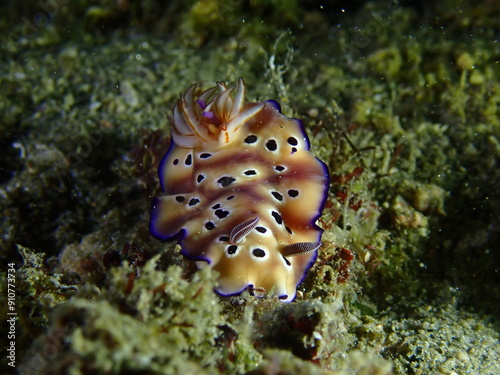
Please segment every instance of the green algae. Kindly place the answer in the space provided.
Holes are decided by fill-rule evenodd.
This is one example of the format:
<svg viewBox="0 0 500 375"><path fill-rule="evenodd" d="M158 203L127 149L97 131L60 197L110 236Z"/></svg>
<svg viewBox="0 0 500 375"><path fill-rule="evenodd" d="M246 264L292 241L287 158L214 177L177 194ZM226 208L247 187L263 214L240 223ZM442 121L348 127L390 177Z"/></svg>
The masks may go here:
<svg viewBox="0 0 500 375"><path fill-rule="evenodd" d="M61 373L68 370L72 373L86 373L90 371L107 371L119 373L125 370L132 371L148 370L154 373L177 373L181 371L203 371L203 367L212 366L221 359L221 352L215 341L220 331L217 326L225 323L221 314L219 303L212 290L214 285L215 275L207 270L197 273L191 281L184 280L181 275L182 271L179 266L172 266L164 272L155 270L157 259L152 259L142 269L141 276L132 280L130 275L134 275L135 270L127 265L112 270L109 289L101 291L88 285L82 289L81 296L62 306L55 312L52 329L70 331L65 339L71 343L70 347L61 351L59 360L44 368L42 373ZM65 357L75 355L80 359L67 366ZM43 351L43 340L33 351ZM65 328L71 324L71 329Z"/></svg>
<svg viewBox="0 0 500 375"><path fill-rule="evenodd" d="M495 241L498 237L499 129L500 96L498 46L491 43L500 11L490 2L479 8L470 2L421 5L436 17L424 17L425 12L396 3L365 3L359 13L347 7L343 12L302 3L274 1L263 15L263 2L195 2L182 6L174 1L164 10L156 1L63 5L50 23L29 34L25 23L1 21L7 39L2 50L1 144L7 148L1 162L2 259L19 263L23 321L19 336L23 370L44 373L183 373L264 373L278 369L284 373L497 373L493 359L500 352L495 315L498 311L498 254ZM315 155L327 163L333 176L328 203L320 223L325 230L320 257L300 288L297 301L288 305L247 295L223 299L211 292L217 277L206 270L194 272L193 265L183 259L173 244L164 245L148 236L147 223L150 197L158 191L154 170L167 145L160 133L168 133L168 114L179 93L195 82L212 85L215 80L234 82L240 75L248 82L248 100L274 98L282 103L284 114L305 119ZM39 9L29 5L11 8L12 19L19 20ZM67 25L73 23L71 38L66 35ZM31 336L39 337L29 349L28 343ZM56 357L49 359L54 344Z"/></svg>
<svg viewBox="0 0 500 375"><path fill-rule="evenodd" d="M391 320L387 320L383 327L384 335L379 335L385 340L382 344L384 348L384 358L395 358L395 372L400 373L468 373L495 374L500 368L496 360L498 353L498 327L477 319L475 315L465 312L457 312L454 306L443 304L438 309L426 305L419 306L411 317ZM468 335L457 335L457 333L466 331ZM482 353L478 358L477 353Z"/></svg>
<svg viewBox="0 0 500 375"><path fill-rule="evenodd" d="M248 372L248 374L255 375L268 374L278 368L281 374L296 374L300 375L304 374L321 375L346 375L350 374L369 375L383 375L391 373L391 364L373 353L364 353L354 350L348 353L346 357L339 362L338 366L330 370L316 366L310 363L300 361L297 357L295 357L288 352L274 349L272 350L265 350L266 361L255 370Z"/></svg>
<svg viewBox="0 0 500 375"><path fill-rule="evenodd" d="M19 245L18 250L22 258L22 264L16 268L14 280L9 288L15 293L13 310L7 310L7 285L2 286L2 312L5 317L8 312L16 314L15 335L14 341L18 353L23 352L32 344L33 338L42 335L50 321L51 311L68 300L76 294L78 281L64 274L52 271L50 267L44 264L45 254L33 252L29 249ZM0 365L6 368L6 357ZM1 275L7 280L6 274L2 271ZM7 337L7 333L2 331L3 334ZM19 363L19 357L16 362Z"/></svg>

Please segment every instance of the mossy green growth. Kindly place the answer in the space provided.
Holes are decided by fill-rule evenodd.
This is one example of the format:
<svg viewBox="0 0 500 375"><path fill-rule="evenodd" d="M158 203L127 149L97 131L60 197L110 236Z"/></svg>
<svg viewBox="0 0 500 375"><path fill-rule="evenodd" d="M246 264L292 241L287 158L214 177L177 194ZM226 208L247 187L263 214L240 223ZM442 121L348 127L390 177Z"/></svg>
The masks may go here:
<svg viewBox="0 0 500 375"><path fill-rule="evenodd" d="M256 365L260 359L260 354L247 345L238 342L230 350L223 339L223 329L227 324L227 318L222 312L219 298L213 291L217 275L208 268L198 271L190 281L183 278L181 266L170 266L164 271L158 269L158 255L146 264L138 276L134 267L126 265L111 270L109 288L100 290L89 284L80 291L79 296L59 306L55 313L48 336L42 337L30 352L41 352L52 331L64 332L64 340L69 345L58 353L58 360L46 365L43 374L61 374L68 370L66 359L76 356L69 367L72 374L83 374L94 371L118 374L127 371L151 371L158 374L173 373L218 373L217 368L222 365L230 372L241 372ZM227 360L229 350L235 351L238 355L231 355L232 362ZM34 365L28 357L24 364L28 368Z"/></svg>
<svg viewBox="0 0 500 375"><path fill-rule="evenodd" d="M244 43L252 44L258 48L268 48L274 39L268 35L274 35L285 27L297 27L300 23L304 10L297 0L289 1L278 0L268 1L253 1L249 3L224 0L204 0L200 1L185 2L180 9L182 22L179 26L181 40L183 44L199 46L204 44L209 40L221 38L234 38L235 44L239 40L244 40Z"/></svg>
<svg viewBox="0 0 500 375"><path fill-rule="evenodd" d="M368 66L372 68L376 73L387 79L392 79L398 76L400 72L403 62L403 58L400 51L395 47L390 47L382 49L376 51L368 57L367 62Z"/></svg>
<svg viewBox="0 0 500 375"><path fill-rule="evenodd" d="M21 311L31 311L31 314L19 314L21 322L25 329L44 328L48 324L50 312L57 306L67 300L76 293L77 287L74 280L61 273L49 272L49 267L44 263L45 259L45 254L41 253L36 253L31 249L18 245L18 250L21 255L23 260L23 265L16 271L16 279L18 282L17 289L20 294L17 297L19 303L18 308Z"/></svg>
<svg viewBox="0 0 500 375"><path fill-rule="evenodd" d="M117 308L106 301L91 302L83 299L75 299L70 305L61 308L56 315L56 321L67 320L72 309L77 309L85 315L85 323L74 331L69 339L71 343L71 352L82 358L82 362L76 361L71 366L71 371L76 374L88 371L94 371L118 374L124 371L136 371L147 370L153 373L177 373L194 371L201 374L208 373L198 364L190 359L183 353L190 346L186 339L191 338L192 334L187 335L179 330L170 331L159 322L149 324L141 321L127 314L121 313ZM92 365L84 365L85 361L91 361ZM50 369L59 373L60 369Z"/></svg>
<svg viewBox="0 0 500 375"><path fill-rule="evenodd" d="M497 357L500 347L498 328L498 324L492 324L468 312L457 310L455 306L445 303L438 308L434 308L423 301L420 305L413 305L414 309L411 317L394 317L382 320L364 319L364 325L357 333L359 345L362 349L366 345L373 347L374 343L378 343L379 347L383 347L384 357L394 359L394 374L415 374L419 373L432 374L459 374L463 373L496 374L500 369ZM441 297L449 293L454 294L453 288L442 292Z"/></svg>
<svg viewBox="0 0 500 375"><path fill-rule="evenodd" d="M7 275L5 271L0 273L5 281L2 285L2 291L0 295L1 313L5 316L16 319L14 340L19 362L19 354L31 345L33 338L43 333L49 324L51 311L63 303L76 293L78 281L72 279L61 273L51 272L45 262L45 253L36 253L31 249L18 245L17 248L22 258L22 264L14 266L13 280L9 281L9 287L7 283ZM0 362L0 368L7 367L6 361L7 357L3 356ZM1 333L7 338L7 325L3 325ZM8 299L13 302L12 310L8 310ZM7 316L8 312L13 312L17 315ZM7 286L9 290L9 296L7 292Z"/></svg>
<svg viewBox="0 0 500 375"><path fill-rule="evenodd" d="M248 375L266 375L275 371L279 371L279 374L292 375L350 375L354 374L361 375L387 375L392 373L392 366L390 362L381 358L372 352L363 352L356 350L350 352L337 364L330 369L322 368L311 363L303 361L292 355L286 351L274 349L268 349L264 351L265 360L264 363L254 370L249 372Z"/></svg>

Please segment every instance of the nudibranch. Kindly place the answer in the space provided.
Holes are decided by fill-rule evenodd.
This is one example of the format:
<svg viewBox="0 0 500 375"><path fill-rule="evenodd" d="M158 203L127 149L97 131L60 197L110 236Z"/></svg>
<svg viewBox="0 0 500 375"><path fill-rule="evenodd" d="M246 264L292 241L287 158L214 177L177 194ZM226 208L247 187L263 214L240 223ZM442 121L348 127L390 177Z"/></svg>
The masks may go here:
<svg viewBox="0 0 500 375"><path fill-rule="evenodd" d="M278 102L272 101L245 103L246 87L243 79L239 79L238 85L229 87L221 83L199 94L196 84L189 87L174 106L170 148L159 165L159 179L164 195L154 198L151 215L150 232L161 240L178 239L184 256L195 261L199 267L208 265L220 273L216 291L222 295L235 295L248 288L276 295L285 302L292 301L296 295L296 289L316 259L322 232L316 223L325 204L329 179L327 166L309 152L310 143L301 120L283 116Z"/></svg>

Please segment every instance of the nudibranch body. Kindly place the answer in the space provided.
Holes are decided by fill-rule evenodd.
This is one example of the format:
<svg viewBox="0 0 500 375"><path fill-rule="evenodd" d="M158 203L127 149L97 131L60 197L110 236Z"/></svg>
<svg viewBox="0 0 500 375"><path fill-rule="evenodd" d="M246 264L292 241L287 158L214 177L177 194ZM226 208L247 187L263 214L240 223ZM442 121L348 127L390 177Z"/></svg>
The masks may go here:
<svg viewBox="0 0 500 375"><path fill-rule="evenodd" d="M236 86L226 87L222 82L198 95L194 84L180 97L173 110L173 125L170 149L162 160L159 169L160 182L164 195L154 198L150 224L151 234L162 240L178 238L184 255L201 266L208 264L220 273L216 291L223 295L239 294L248 287L269 292L288 302L295 298L296 288L316 259L322 231L316 224L325 203L329 179L327 167L309 152L310 144L301 121L282 115L279 104L273 101L245 103L246 85L241 78Z"/></svg>

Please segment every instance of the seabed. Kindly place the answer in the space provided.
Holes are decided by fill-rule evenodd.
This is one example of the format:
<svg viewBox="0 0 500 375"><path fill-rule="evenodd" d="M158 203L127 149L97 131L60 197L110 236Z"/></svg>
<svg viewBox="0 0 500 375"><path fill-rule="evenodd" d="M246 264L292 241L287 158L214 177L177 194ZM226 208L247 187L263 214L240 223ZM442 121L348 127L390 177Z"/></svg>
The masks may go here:
<svg viewBox="0 0 500 375"><path fill-rule="evenodd" d="M0 93L0 184L2 285L1 338L9 338L8 312L15 312L14 361L5 354L0 361L2 373L50 374L500 374L499 314L500 310L500 188L500 5L493 1L394 2L240 1L79 1L9 2L1 6ZM158 194L157 165L168 147L171 109L179 94L195 82L208 88L218 80L231 84L244 77L250 101L277 99L285 115L303 119L311 141L311 151L329 166L331 179L328 202L318 224L325 229L320 256L301 285L295 302L285 304L274 298L259 298L247 292L235 297L221 297L213 292L218 276L208 268L199 270L180 254L178 244L159 242L148 233L151 199ZM10 282L8 263L15 266L15 283Z"/></svg>

